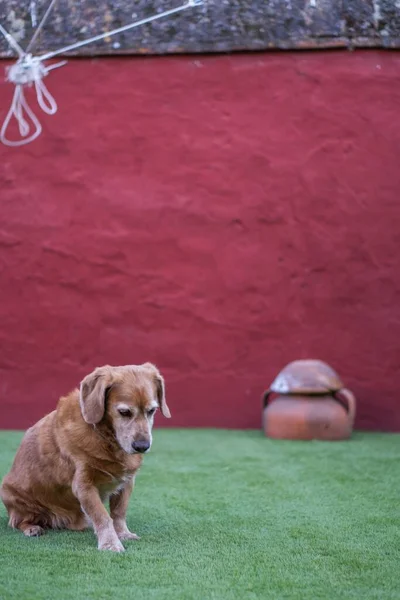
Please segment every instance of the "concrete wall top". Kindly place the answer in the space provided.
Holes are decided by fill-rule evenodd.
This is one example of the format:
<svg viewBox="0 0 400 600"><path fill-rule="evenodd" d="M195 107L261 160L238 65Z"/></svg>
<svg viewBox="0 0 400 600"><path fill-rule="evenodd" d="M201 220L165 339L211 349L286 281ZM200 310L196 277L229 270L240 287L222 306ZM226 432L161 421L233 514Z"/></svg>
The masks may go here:
<svg viewBox="0 0 400 600"><path fill-rule="evenodd" d="M153 54L223 52L247 50L361 47L398 48L400 44L400 4L394 0L293 0L205 0L203 5L116 36L80 49L76 53L80 55L122 54ZM132 22L180 5L180 0L135 0L105 0L77 3L73 0L58 0L34 51L39 52L58 48L122 26ZM24 47L33 34L31 4L35 10L38 21L50 2L39 0L33 2L16 0L0 0L0 21ZM4 39L0 39L0 56L10 56L10 52Z"/></svg>

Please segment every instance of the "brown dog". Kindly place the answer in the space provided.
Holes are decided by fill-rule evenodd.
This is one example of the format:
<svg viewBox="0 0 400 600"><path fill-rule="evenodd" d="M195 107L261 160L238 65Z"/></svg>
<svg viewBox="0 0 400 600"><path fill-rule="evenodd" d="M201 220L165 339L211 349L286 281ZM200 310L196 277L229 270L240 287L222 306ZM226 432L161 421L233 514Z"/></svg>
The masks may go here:
<svg viewBox="0 0 400 600"><path fill-rule="evenodd" d="M26 432L9 474L4 478L0 493L9 515L9 526L20 529L26 536L39 536L48 528L82 530L92 524L98 539L98 548L120 552L124 550L120 540L139 539L126 525L126 512L136 473L142 463L142 454L149 450L152 442L151 430L155 411L160 408L163 415L169 419L170 413L165 398L164 380L157 369L150 362L140 366L100 367L83 379L80 387L59 401L57 409L42 419ZM110 516L103 504L109 498Z"/></svg>

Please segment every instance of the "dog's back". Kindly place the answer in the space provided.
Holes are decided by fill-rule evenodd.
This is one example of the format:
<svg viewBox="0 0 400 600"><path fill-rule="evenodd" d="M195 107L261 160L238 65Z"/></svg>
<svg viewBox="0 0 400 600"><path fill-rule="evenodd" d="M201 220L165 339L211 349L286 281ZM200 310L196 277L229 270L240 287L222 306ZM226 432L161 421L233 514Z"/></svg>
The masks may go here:
<svg viewBox="0 0 400 600"><path fill-rule="evenodd" d="M10 526L20 529L25 532L24 523L31 525L35 524L44 528L60 528L69 527L75 529L81 529L85 520L78 501L71 491L71 482L73 475L73 464L61 450L59 444L57 422L57 411L53 411L42 419L32 427L26 431L9 473L5 476L0 489L0 495L8 511ZM73 398L67 399L73 402Z"/></svg>

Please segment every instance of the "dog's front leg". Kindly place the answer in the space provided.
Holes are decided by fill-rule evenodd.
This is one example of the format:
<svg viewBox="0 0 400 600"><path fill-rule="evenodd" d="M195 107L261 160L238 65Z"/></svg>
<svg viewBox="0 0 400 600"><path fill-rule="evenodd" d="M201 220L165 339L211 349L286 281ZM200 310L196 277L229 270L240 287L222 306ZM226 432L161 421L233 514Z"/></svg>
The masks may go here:
<svg viewBox="0 0 400 600"><path fill-rule="evenodd" d="M129 531L126 522L126 515L129 501L133 488L133 480L131 480L120 490L110 497L110 512L113 522L115 530L120 540L132 539L136 540L140 539L136 534Z"/></svg>
<svg viewBox="0 0 400 600"><path fill-rule="evenodd" d="M84 512L92 522L98 541L98 548L101 550L110 550L118 552L124 551L124 548L120 541L114 528L113 521L102 502L97 488L92 485L89 478L85 472L78 470L74 476L72 488L73 492L79 501Z"/></svg>

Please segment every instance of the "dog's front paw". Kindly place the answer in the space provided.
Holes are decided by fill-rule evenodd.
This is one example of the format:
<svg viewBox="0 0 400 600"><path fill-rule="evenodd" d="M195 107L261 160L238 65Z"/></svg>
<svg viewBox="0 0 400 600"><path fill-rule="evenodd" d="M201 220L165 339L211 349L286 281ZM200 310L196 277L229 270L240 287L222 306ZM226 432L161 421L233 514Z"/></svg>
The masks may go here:
<svg viewBox="0 0 400 600"><path fill-rule="evenodd" d="M108 550L116 552L124 552L125 550L124 546L122 544L118 538L109 538L103 541L99 541L98 548L100 550Z"/></svg>
<svg viewBox="0 0 400 600"><path fill-rule="evenodd" d="M113 522L115 530L117 535L120 540L138 540L141 538L134 533L133 533L129 530L125 519L114 519L114 522Z"/></svg>
<svg viewBox="0 0 400 600"><path fill-rule="evenodd" d="M25 536L30 537L37 537L42 535L46 532L45 531L41 526L37 525L32 525L28 527L23 531L23 532Z"/></svg>
<svg viewBox="0 0 400 600"><path fill-rule="evenodd" d="M120 540L140 540L140 538L137 534L133 533L128 530L124 530L126 531L117 532L117 534Z"/></svg>

